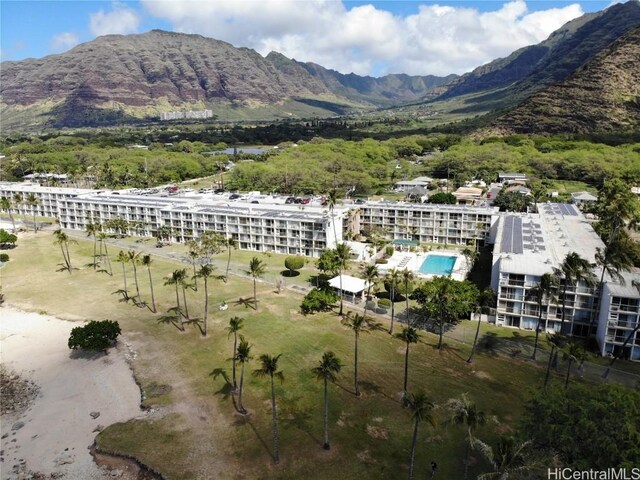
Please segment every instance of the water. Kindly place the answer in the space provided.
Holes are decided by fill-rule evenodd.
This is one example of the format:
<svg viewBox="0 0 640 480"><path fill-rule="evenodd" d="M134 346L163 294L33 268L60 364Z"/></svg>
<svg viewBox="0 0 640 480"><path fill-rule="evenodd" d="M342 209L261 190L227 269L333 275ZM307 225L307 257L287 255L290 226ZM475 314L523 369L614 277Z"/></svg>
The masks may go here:
<svg viewBox="0 0 640 480"><path fill-rule="evenodd" d="M432 255L428 255L427 257L420 267L419 272L423 274L438 275L450 275L452 271L456 260L456 256Z"/></svg>

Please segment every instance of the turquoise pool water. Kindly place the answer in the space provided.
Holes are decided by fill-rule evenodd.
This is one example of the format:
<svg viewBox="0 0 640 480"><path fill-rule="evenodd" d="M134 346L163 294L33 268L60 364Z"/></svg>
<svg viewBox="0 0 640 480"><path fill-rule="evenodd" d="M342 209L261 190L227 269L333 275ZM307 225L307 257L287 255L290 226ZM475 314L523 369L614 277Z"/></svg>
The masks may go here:
<svg viewBox="0 0 640 480"><path fill-rule="evenodd" d="M420 267L419 272L423 274L440 275L449 275L452 271L456 260L456 256L432 255L428 255Z"/></svg>

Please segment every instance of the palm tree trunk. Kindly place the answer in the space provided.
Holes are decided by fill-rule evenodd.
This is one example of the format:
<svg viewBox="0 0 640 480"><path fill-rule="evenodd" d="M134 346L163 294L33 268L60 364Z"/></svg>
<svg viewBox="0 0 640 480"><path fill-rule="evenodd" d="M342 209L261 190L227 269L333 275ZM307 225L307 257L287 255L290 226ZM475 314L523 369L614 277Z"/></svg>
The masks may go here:
<svg viewBox="0 0 640 480"><path fill-rule="evenodd" d="M324 412L323 416L324 422L324 442L323 447L326 451L330 449L328 427L328 383L327 378L324 378Z"/></svg>
<svg viewBox="0 0 640 480"><path fill-rule="evenodd" d="M196 265L194 261L193 264L193 271L194 285L193 290L197 292L198 291L197 278Z"/></svg>
<svg viewBox="0 0 640 480"><path fill-rule="evenodd" d="M108 273L111 277L113 274L112 267L107 249L107 245L106 242L102 242L104 243L104 247L105 257L107 261L108 266L109 270Z"/></svg>
<svg viewBox="0 0 640 480"><path fill-rule="evenodd" d="M231 254L231 247L229 244L228 249L228 257L226 269L225 273L224 282L227 283L230 266Z"/></svg>
<svg viewBox="0 0 640 480"><path fill-rule="evenodd" d="M409 480L413 480L414 467L416 447L417 445L418 427L419 423L418 419L415 419L414 424L411 453L410 457Z"/></svg>
<svg viewBox="0 0 640 480"><path fill-rule="evenodd" d="M63 257L63 260L66 267L69 272L70 273L71 273L71 269L70 268L68 259L67 259L63 244L61 243L60 242L60 246Z"/></svg>
<svg viewBox="0 0 640 480"><path fill-rule="evenodd" d="M408 287L408 282L406 281L404 282L405 292L405 297L406 307L405 312L407 324L408 326L411 325L410 320L409 304L408 291L407 293Z"/></svg>
<svg viewBox="0 0 640 480"><path fill-rule="evenodd" d="M565 284L563 288L562 308L561 323L560 333L563 334L564 332L565 317L566 307L567 284L567 280L565 278Z"/></svg>
<svg viewBox="0 0 640 480"><path fill-rule="evenodd" d="M360 396L359 386L358 381L358 343L359 335L357 331L355 334L354 358L354 376L355 392L356 396Z"/></svg>
<svg viewBox="0 0 640 480"><path fill-rule="evenodd" d="M72 266L70 258L70 254L69 250L68 241L65 245L65 247L67 259L69 274L73 273L72 272Z"/></svg>
<svg viewBox="0 0 640 480"><path fill-rule="evenodd" d="M232 381L234 392L237 388L236 373L236 361L235 356L236 358L237 340L237 334L238 333L234 332L234 344L233 348L232 365Z"/></svg>
<svg viewBox="0 0 640 480"><path fill-rule="evenodd" d="M183 298L183 302L185 311L185 317L188 321L190 318L188 308L188 306L186 296L186 289L184 285L182 287Z"/></svg>
<svg viewBox="0 0 640 480"><path fill-rule="evenodd" d="M184 332L184 327L182 319L182 315L179 296L178 283L176 282L175 286L176 296L177 312L176 312L179 323L179 329Z"/></svg>
<svg viewBox="0 0 640 480"><path fill-rule="evenodd" d="M239 388L238 393L238 405L240 413L244 415L248 412L247 411L244 407L242 403L243 384L244 374L244 362L242 365L241 372ZM205 281L205 286L206 284L206 279Z"/></svg>
<svg viewBox="0 0 640 480"><path fill-rule="evenodd" d="M253 294L254 300L254 309L257 310L257 302L256 283L256 278L254 275L253 282L253 288L254 296Z"/></svg>
<svg viewBox="0 0 640 480"><path fill-rule="evenodd" d="M140 302L140 294L138 281L137 274L137 268L135 264L135 260L132 260L132 265L134 272L134 278L138 302Z"/></svg>
<svg viewBox="0 0 640 480"><path fill-rule="evenodd" d="M274 449L274 464L279 464L279 439L278 426L276 405L275 394L275 388L273 376L271 377L272 397L272 405L273 427Z"/></svg>
<svg viewBox="0 0 640 480"><path fill-rule="evenodd" d="M342 268L340 268L338 272L339 276L339 280L340 298L340 304L339 315L343 317L343 297L342 278Z"/></svg>
<svg viewBox="0 0 640 480"><path fill-rule="evenodd" d="M391 292L391 322L390 327L389 334L393 334L394 319L395 311L394 301L395 297L395 290L393 286L392 285Z"/></svg>
<svg viewBox="0 0 640 480"><path fill-rule="evenodd" d="M207 278L208 277L204 276L204 287L205 295L204 312L203 316L204 332L204 336L208 335L207 334L208 311L208 285Z"/></svg>
<svg viewBox="0 0 640 480"><path fill-rule="evenodd" d="M565 389L567 389L569 384L570 374L572 363L573 360L570 356L569 358L567 370L565 381Z"/></svg>
<svg viewBox="0 0 640 480"><path fill-rule="evenodd" d="M606 268L603 265L600 281L598 285L598 301L595 308L592 313L590 317L590 321L588 330L587 334L585 338L585 349L587 349L589 345L589 341L595 320L598 318L600 310L600 306L602 302L602 297L604 282L604 276ZM583 363L586 356L582 359L582 363Z"/></svg>
<svg viewBox="0 0 640 480"><path fill-rule="evenodd" d="M37 229L36 216L35 206L32 206L32 210L34 226L34 233L37 233Z"/></svg>
<svg viewBox="0 0 640 480"><path fill-rule="evenodd" d="M532 355L532 360L535 361L536 359L536 355L538 347L540 329L542 314L542 306L543 305L539 304L539 311L537 324L536 328L536 332L534 344L534 347Z"/></svg>
<svg viewBox="0 0 640 480"><path fill-rule="evenodd" d="M156 313L156 309L154 293L153 286L152 277L151 273L150 266L148 266L148 271L150 284L150 288L152 301L152 312L155 313Z"/></svg>
<svg viewBox="0 0 640 480"><path fill-rule="evenodd" d="M97 266L97 238L95 234L94 235L93 257L93 267L94 271L96 270Z"/></svg>
<svg viewBox="0 0 640 480"><path fill-rule="evenodd" d="M408 367L409 349L409 345L408 341L406 345L405 356L404 373L403 394L403 404L407 397L408 375Z"/></svg>
<svg viewBox="0 0 640 480"><path fill-rule="evenodd" d="M125 265L123 261L122 263L123 276L124 284L124 289L125 295L128 295L127 291L127 283Z"/></svg>
<svg viewBox="0 0 640 480"><path fill-rule="evenodd" d="M552 349L551 350L547 368L543 387L546 388L547 385L549 380L550 375L550 371L553 358L555 350L555 345L552 345Z"/></svg>
<svg viewBox="0 0 640 480"><path fill-rule="evenodd" d="M478 315L478 319L477 326L473 343L470 355L468 359L467 358L467 363L472 363L476 348L479 334L480 327L481 317L482 316Z"/></svg>

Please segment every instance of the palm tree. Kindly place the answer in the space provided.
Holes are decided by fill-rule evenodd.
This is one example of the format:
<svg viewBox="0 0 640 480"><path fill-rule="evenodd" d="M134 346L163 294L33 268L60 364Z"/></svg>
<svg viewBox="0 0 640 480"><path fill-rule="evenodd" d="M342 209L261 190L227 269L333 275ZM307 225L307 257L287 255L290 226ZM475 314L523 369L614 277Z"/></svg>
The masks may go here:
<svg viewBox="0 0 640 480"><path fill-rule="evenodd" d="M547 340L551 345L551 350L548 363L543 387L546 388L550 377L550 373L551 367L557 357L557 351L564 345L566 341L565 337L561 334L557 334L551 335L547 334Z"/></svg>
<svg viewBox="0 0 640 480"><path fill-rule="evenodd" d="M385 277L390 286L390 290L391 310L391 321L390 325L389 334L393 334L394 321L395 313L395 300L396 288L400 280L400 273L395 269L390 269Z"/></svg>
<svg viewBox="0 0 640 480"><path fill-rule="evenodd" d="M566 374L565 381L565 389L567 389L569 384L571 368L573 362L580 362L586 355L586 353L583 345L576 342L570 342L567 347L567 349L563 353L563 360L568 361Z"/></svg>
<svg viewBox="0 0 640 480"><path fill-rule="evenodd" d="M536 332L533 352L531 357L535 362L539 341L539 334L541 330L542 317L543 313L543 303L547 308L551 302L556 300L553 294L554 291L557 286L557 277L550 273L545 273L540 278L536 285L530 289L525 297L525 300L530 301L535 301L537 305L538 317L536 327Z"/></svg>
<svg viewBox="0 0 640 480"><path fill-rule="evenodd" d="M237 348L235 355L235 361L241 365L241 370L240 381L238 391L238 409L241 414L246 415L247 411L244 407L242 401L243 386L245 366L253 357L250 355L251 349L251 345L245 339L241 334L240 337L240 341Z"/></svg>
<svg viewBox="0 0 640 480"><path fill-rule="evenodd" d="M407 320L407 324L410 324L409 317L409 286L410 282L415 278L414 274L406 268L401 272L404 289L404 293L406 305L405 313Z"/></svg>
<svg viewBox="0 0 640 480"><path fill-rule="evenodd" d="M493 308L495 305L495 292L490 286L481 291L478 297L477 302L473 309L474 314L477 319L477 323L475 335L470 354L466 362L468 363L472 363L475 353L480 330L481 318L482 314L486 314L496 310Z"/></svg>
<svg viewBox="0 0 640 480"><path fill-rule="evenodd" d="M100 224L98 223L88 222L85 227L85 231L88 237L93 236L94 245L93 246L93 260L92 265L94 270L96 270L98 264L97 245L97 235L100 230Z"/></svg>
<svg viewBox="0 0 640 480"><path fill-rule="evenodd" d="M354 333L355 342L354 349L354 375L355 395L360 396L359 384L358 381L358 348L359 334L362 332L368 332L372 330L376 330L380 328L380 324L368 318L364 315L354 314L353 316L350 310L342 321L342 324L351 329Z"/></svg>
<svg viewBox="0 0 640 480"><path fill-rule="evenodd" d="M420 336L418 331L414 327L408 326L403 328L402 332L395 335L395 337L401 340L406 343L405 356L404 372L403 393L403 403L406 403L407 396L408 376L409 352L409 348L411 343L416 343L420 340Z"/></svg>
<svg viewBox="0 0 640 480"><path fill-rule="evenodd" d="M121 250L118 254L116 261L122 264L123 277L124 283L124 287L123 291L126 299L127 297L128 299L128 289L127 284L126 269L125 264L129 262L129 257L125 252Z"/></svg>
<svg viewBox="0 0 640 480"><path fill-rule="evenodd" d="M270 376L271 384L272 410L273 422L274 452L274 463L279 464L279 444L278 425L275 392L275 387L274 378L278 378L282 383L284 380L283 372L278 370L278 361L282 354L273 357L267 354L264 354L259 357L261 364L259 369L254 370L254 375L261 377Z"/></svg>
<svg viewBox="0 0 640 480"><path fill-rule="evenodd" d="M479 253L476 246L475 250L466 246L461 252L465 258L467 270L467 275L470 273L472 269L479 257Z"/></svg>
<svg viewBox="0 0 640 480"><path fill-rule="evenodd" d="M466 394L462 394L459 399L453 399L449 401L449 407L452 411L452 415L451 419L454 424L465 426L467 430L466 435L466 442L464 469L464 480L468 480L468 472L470 448L474 443L475 438L474 435L475 430L486 423L486 417L484 412L479 410L476 405L469 400Z"/></svg>
<svg viewBox="0 0 640 480"><path fill-rule="evenodd" d="M12 207L12 202L10 201L12 200L7 197L2 196L0 199L0 207L2 210L7 212L10 218L12 223L13 233L17 233L16 232L15 220L11 211Z"/></svg>
<svg viewBox="0 0 640 480"><path fill-rule="evenodd" d="M371 289L375 282L379 277L378 269L376 265L366 265L363 269L363 275L364 279L368 284L367 293L367 297L365 303L364 309L364 313L366 316L367 304L370 298Z"/></svg>
<svg viewBox="0 0 640 480"><path fill-rule="evenodd" d="M193 269L193 275L194 283L193 285L194 291L198 291L197 280L198 276L196 268L197 261L201 254L198 242L194 240L188 243L189 250L188 251L188 256Z"/></svg>
<svg viewBox="0 0 640 480"><path fill-rule="evenodd" d="M20 206L24 205L24 199L22 194L20 193L14 193L13 198L13 203L15 206L19 214L22 214Z"/></svg>
<svg viewBox="0 0 640 480"><path fill-rule="evenodd" d="M231 237L227 237L226 240L226 244L228 255L226 268L224 280L225 284L227 282L229 273L231 256L231 250L233 249L237 249L237 242Z"/></svg>
<svg viewBox="0 0 640 480"><path fill-rule="evenodd" d="M64 264L58 264L63 266L59 271L63 270L67 270L71 275L73 268L71 262L69 250L69 243L77 243L74 241L69 239L68 235L60 229L59 229L54 232L55 239L53 243L60 246L63 257Z"/></svg>
<svg viewBox="0 0 640 480"><path fill-rule="evenodd" d="M528 457L527 453L532 442L528 441L517 443L514 437L504 437L500 436L496 450L478 439L474 439L474 443L473 447L483 455L492 467L493 471L478 476L476 480L507 480L510 478L519 478L523 473L524 475L539 467L537 463Z"/></svg>
<svg viewBox="0 0 640 480"><path fill-rule="evenodd" d="M25 203L31 207L32 214L33 216L34 228L34 232L37 232L36 211L36 206L40 204L40 202L34 193L29 193L25 199Z"/></svg>
<svg viewBox="0 0 640 480"><path fill-rule="evenodd" d="M103 255L102 250L104 246L104 258L106 259L106 263L108 267L108 270L105 270L108 275L112 277L113 273L112 268L108 252L106 240L107 236L104 232L100 231L98 234L98 239L100 243L100 255L102 260Z"/></svg>
<svg viewBox="0 0 640 480"><path fill-rule="evenodd" d="M249 266L249 270L247 272L253 279L254 303L254 307L257 311L257 303L256 282L257 278L261 277L265 274L266 270L266 266L264 262L256 257L253 257L250 262Z"/></svg>
<svg viewBox="0 0 640 480"><path fill-rule="evenodd" d="M312 369L312 371L318 380L324 380L324 408L323 412L324 426L324 440L323 447L326 451L330 449L328 429L328 381L335 382L338 374L342 368L342 364L340 360L332 351L329 351L324 353L322 358L318 366Z"/></svg>
<svg viewBox="0 0 640 480"><path fill-rule="evenodd" d="M186 269L178 269L174 270L171 276L165 280L165 285L175 285L176 301L176 305L175 309L177 318L179 323L179 327L178 327L181 331L185 330L182 318L182 312L180 302L179 290L179 286L183 284L186 273Z"/></svg>
<svg viewBox="0 0 640 480"><path fill-rule="evenodd" d="M140 253L130 249L127 253L129 263L131 263L134 273L134 279L136 290L136 295L137 301L139 304L141 299L140 295L138 279L137 274L137 265L140 260Z"/></svg>
<svg viewBox="0 0 640 480"><path fill-rule="evenodd" d="M575 252L570 252L565 258L559 268L554 268L554 274L558 277L562 279L562 311L560 333L566 333L564 328L568 287L571 285L577 285L581 280L590 287L595 286L595 275L593 274L591 265L588 260L581 257Z"/></svg>
<svg viewBox="0 0 640 480"><path fill-rule="evenodd" d="M343 296L342 281L343 283L342 272L347 268L351 253L350 247L345 243L340 243L335 246L336 263L338 267L339 282L340 296L340 306L339 315L342 316L343 314Z"/></svg>
<svg viewBox="0 0 640 480"><path fill-rule="evenodd" d="M208 292L208 279L212 277L215 269L213 265L209 264L205 264L200 267L196 275L203 279L204 287L204 294L205 298L204 309L203 321L204 325L203 334L205 337L207 334L208 312L208 303L209 299ZM222 277L217 277L215 278L219 279Z"/></svg>
<svg viewBox="0 0 640 480"><path fill-rule="evenodd" d="M236 374L236 365L237 343L238 332L243 328L243 319L238 317L232 317L229 321L229 325L226 329L228 332L228 337L234 334L234 340L232 360L232 386L234 390L237 389Z"/></svg>
<svg viewBox="0 0 640 480"><path fill-rule="evenodd" d="M148 271L149 278L150 288L152 303L152 313L156 313L155 297L154 294L152 277L150 268L152 261L151 255L147 254L142 257L141 262L142 265L147 267Z"/></svg>
<svg viewBox="0 0 640 480"><path fill-rule="evenodd" d="M409 480L413 479L415 455L417 444L419 422L425 421L433 427L436 426L432 412L434 405L428 398L424 392L420 392L414 395L409 395L407 399L407 405L410 410L411 411L414 423L410 460L409 475Z"/></svg>

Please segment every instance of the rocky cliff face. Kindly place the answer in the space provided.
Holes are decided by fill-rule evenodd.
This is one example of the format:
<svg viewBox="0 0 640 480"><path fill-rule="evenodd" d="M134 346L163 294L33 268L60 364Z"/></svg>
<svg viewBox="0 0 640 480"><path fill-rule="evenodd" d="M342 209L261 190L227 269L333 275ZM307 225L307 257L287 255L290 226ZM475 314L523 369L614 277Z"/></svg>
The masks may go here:
<svg viewBox="0 0 640 480"><path fill-rule="evenodd" d="M514 109L493 122L487 134L534 133L550 133L567 132L576 133L599 132L618 132L639 131L640 124L640 26L624 36L577 71L566 80L538 92Z"/></svg>

